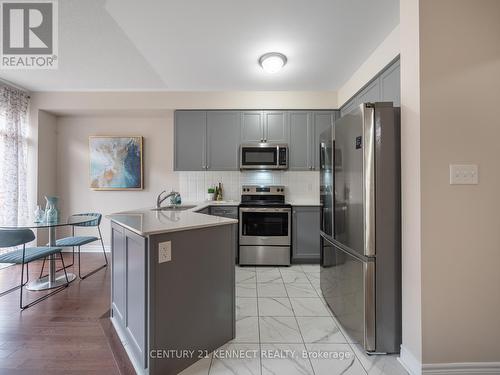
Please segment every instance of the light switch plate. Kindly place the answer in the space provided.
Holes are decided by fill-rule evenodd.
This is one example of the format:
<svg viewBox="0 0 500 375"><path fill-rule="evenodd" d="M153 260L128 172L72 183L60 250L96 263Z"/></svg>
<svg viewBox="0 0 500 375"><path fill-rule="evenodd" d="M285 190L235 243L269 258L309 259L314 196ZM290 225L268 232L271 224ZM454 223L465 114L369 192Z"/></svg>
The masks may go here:
<svg viewBox="0 0 500 375"><path fill-rule="evenodd" d="M473 185L478 184L478 165L472 164L450 164L450 185Z"/></svg>
<svg viewBox="0 0 500 375"><path fill-rule="evenodd" d="M172 257L171 250L171 241L165 241L167 242L163 242L159 243L158 254L158 263L162 263L171 261Z"/></svg>

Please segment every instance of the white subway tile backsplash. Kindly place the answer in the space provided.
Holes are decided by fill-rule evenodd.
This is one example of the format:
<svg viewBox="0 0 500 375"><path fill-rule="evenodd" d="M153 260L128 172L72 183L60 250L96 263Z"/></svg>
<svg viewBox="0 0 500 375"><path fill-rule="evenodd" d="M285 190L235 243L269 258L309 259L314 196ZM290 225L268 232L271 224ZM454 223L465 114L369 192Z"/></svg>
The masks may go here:
<svg viewBox="0 0 500 375"><path fill-rule="evenodd" d="M208 171L204 172L177 172L179 191L184 201L190 201L194 202L205 201L208 187L215 186L219 182L223 183L224 200L239 200L240 198L242 185L262 184L267 185L283 185L287 187L286 192L287 200L291 202L310 202L315 204L319 204L319 172L271 171L247 171L243 172L233 171Z"/></svg>

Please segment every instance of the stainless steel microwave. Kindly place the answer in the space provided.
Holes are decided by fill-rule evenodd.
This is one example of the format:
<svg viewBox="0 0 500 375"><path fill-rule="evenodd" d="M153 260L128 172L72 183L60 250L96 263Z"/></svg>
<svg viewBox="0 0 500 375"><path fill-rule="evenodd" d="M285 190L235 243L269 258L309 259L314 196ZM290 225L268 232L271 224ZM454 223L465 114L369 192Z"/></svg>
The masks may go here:
<svg viewBox="0 0 500 375"><path fill-rule="evenodd" d="M282 144L259 143L257 144L244 144L240 146L240 170L279 170L288 169L288 145Z"/></svg>

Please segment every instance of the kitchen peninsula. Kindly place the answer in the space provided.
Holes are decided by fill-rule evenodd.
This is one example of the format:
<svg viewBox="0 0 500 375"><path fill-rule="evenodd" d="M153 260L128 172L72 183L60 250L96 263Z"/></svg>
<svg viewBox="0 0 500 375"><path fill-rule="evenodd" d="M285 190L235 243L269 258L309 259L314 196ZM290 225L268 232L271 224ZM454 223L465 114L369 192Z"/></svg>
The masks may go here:
<svg viewBox="0 0 500 375"><path fill-rule="evenodd" d="M234 265L237 228L235 219L208 215L196 212L207 208L205 204L157 209L143 209L117 213L107 216L111 220L112 242L112 286L111 319L137 372L152 374L176 374L182 370L235 337L235 296Z"/></svg>

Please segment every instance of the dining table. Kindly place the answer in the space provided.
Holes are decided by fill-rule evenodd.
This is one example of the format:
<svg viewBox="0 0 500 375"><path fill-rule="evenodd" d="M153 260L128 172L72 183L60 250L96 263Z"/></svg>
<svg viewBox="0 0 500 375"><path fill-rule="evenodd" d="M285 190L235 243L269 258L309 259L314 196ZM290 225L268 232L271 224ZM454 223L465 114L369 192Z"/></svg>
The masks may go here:
<svg viewBox="0 0 500 375"><path fill-rule="evenodd" d="M32 219L28 219L14 222L0 222L0 229L48 229L49 239L47 246L56 247L57 234L56 230L61 227L70 226L87 223L95 220L96 217L84 215L73 215L68 217L60 217L56 220L50 221L43 220L38 222ZM56 255L50 255L48 261L48 274L44 276L32 281L27 284L26 289L33 291L38 291L51 289L59 287L67 283L65 274L57 275L56 264ZM75 280L76 276L75 274L68 272L67 275L69 282Z"/></svg>

